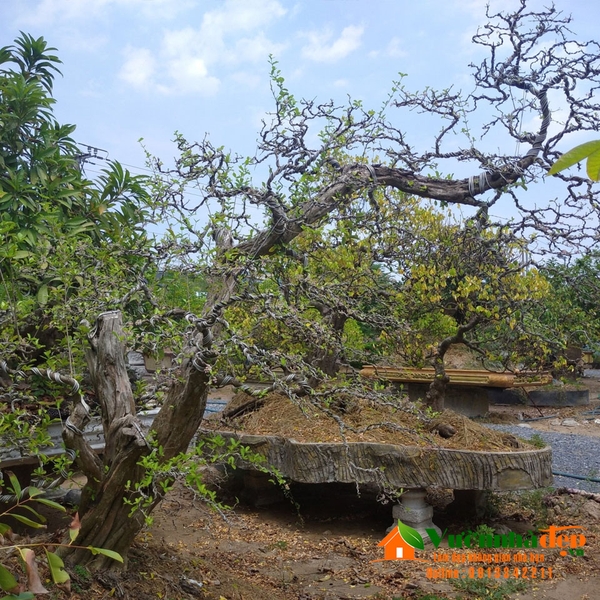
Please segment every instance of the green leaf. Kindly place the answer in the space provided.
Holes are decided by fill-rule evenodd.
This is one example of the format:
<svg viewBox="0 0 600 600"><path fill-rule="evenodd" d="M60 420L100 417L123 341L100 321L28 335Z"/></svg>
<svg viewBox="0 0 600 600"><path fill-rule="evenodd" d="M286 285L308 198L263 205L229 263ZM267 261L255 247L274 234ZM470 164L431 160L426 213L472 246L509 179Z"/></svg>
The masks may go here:
<svg viewBox="0 0 600 600"><path fill-rule="evenodd" d="M11 531L11 527L7 525L4 523L0 523L0 535L4 535L3 536L7 533Z"/></svg>
<svg viewBox="0 0 600 600"><path fill-rule="evenodd" d="M12 594L2 597L0 600L33 600L35 599L35 595L31 592L22 592L17 595L13 594Z"/></svg>
<svg viewBox="0 0 600 600"><path fill-rule="evenodd" d="M18 250L13 254L13 259L19 259L26 258L33 255L32 254L32 253L28 251L22 250Z"/></svg>
<svg viewBox="0 0 600 600"><path fill-rule="evenodd" d="M4 474L8 475L11 485L12 490L17 497L17 498L21 498L22 490L20 484L16 476L10 471L8 471Z"/></svg>
<svg viewBox="0 0 600 600"><path fill-rule="evenodd" d="M18 587L18 583L14 576L4 566L0 564L0 587L2 590L10 592L12 590Z"/></svg>
<svg viewBox="0 0 600 600"><path fill-rule="evenodd" d="M417 549L424 550L424 542L419 532L407 525L398 520L398 525L399 533L406 543Z"/></svg>
<svg viewBox="0 0 600 600"><path fill-rule="evenodd" d="M49 507L53 508L62 512L66 512L66 508L56 502L43 498L35 498L35 502L42 504Z"/></svg>
<svg viewBox="0 0 600 600"><path fill-rule="evenodd" d="M120 554L114 551L109 550L101 548L96 548L88 545L88 549L95 555L99 554L104 555L122 563L124 562Z"/></svg>
<svg viewBox="0 0 600 600"><path fill-rule="evenodd" d="M44 492L38 488L33 486L29 486L28 489L28 493L30 498L35 498L36 496L40 495Z"/></svg>
<svg viewBox="0 0 600 600"><path fill-rule="evenodd" d="M64 569L64 564L61 558L54 553L47 550L45 550L46 556L48 563L52 579L55 584L60 584L65 583L71 579L69 575Z"/></svg>
<svg viewBox="0 0 600 600"><path fill-rule="evenodd" d="M586 167L587 172L588 176L591 180L596 181L600 180L600 149L590 154L587 160Z"/></svg>
<svg viewBox="0 0 600 600"><path fill-rule="evenodd" d="M47 520L44 516L40 514L34 509L30 506L23 503L23 504L20 505L20 509L23 509L28 511L33 514L33 516L39 521L37 522L45 523Z"/></svg>
<svg viewBox="0 0 600 600"><path fill-rule="evenodd" d="M562 155L552 166L547 175L553 175L566 169L581 161L591 155L600 150L600 140L596 140L579 145Z"/></svg>
<svg viewBox="0 0 600 600"><path fill-rule="evenodd" d="M48 286L45 284L43 284L38 291L37 298L38 301L41 306L43 306L47 303L48 299Z"/></svg>
<svg viewBox="0 0 600 600"><path fill-rule="evenodd" d="M11 517L26 525L35 529L41 529L46 527L44 524L36 522L28 518L21 515L15 513L11 513Z"/></svg>

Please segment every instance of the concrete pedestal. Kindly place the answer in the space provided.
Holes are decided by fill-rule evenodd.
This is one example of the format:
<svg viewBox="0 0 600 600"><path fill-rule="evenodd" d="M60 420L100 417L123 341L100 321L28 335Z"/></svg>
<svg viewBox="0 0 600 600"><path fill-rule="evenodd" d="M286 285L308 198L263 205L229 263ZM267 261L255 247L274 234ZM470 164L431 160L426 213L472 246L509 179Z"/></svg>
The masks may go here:
<svg viewBox="0 0 600 600"><path fill-rule="evenodd" d="M403 493L400 499L401 503L394 506L392 513L394 522L388 531L397 526L397 521L400 520L420 533L425 543L431 540L426 530L428 528L435 529L440 536L442 531L432 522L433 512L433 507L429 505L425 502L426 493L424 489L412 489Z"/></svg>

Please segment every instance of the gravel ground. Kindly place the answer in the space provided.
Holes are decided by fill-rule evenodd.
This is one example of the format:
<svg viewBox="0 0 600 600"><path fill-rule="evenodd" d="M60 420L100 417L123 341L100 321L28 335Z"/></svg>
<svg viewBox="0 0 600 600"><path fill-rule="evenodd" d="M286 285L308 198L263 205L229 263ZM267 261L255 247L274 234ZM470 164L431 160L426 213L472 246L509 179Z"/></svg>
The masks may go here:
<svg viewBox="0 0 600 600"><path fill-rule="evenodd" d="M591 492L600 493L600 481L592 481L588 479L578 479L556 475L557 472L592 479L600 480L600 438L581 435L567 434L541 431L512 425L506 425L486 424L491 428L509 433L527 439L534 435L538 435L548 444L552 447L552 468L554 475L554 486L574 488Z"/></svg>

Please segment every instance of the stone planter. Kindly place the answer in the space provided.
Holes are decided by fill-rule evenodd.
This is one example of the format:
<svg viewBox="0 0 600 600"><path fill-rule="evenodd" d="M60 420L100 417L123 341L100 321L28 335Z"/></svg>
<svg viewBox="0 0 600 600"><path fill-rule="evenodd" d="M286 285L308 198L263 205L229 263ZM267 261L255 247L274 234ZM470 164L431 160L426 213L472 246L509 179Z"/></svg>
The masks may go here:
<svg viewBox="0 0 600 600"><path fill-rule="evenodd" d="M162 354L162 358L156 358L150 355L144 354L144 365L146 369L149 373L153 373L159 370L164 369L168 369L173 367L173 362L176 354L169 349L165 349Z"/></svg>
<svg viewBox="0 0 600 600"><path fill-rule="evenodd" d="M230 432L216 432L224 437L233 438L260 454L285 477L301 483L383 483L391 489L433 487L450 489L502 491L535 489L549 486L553 482L550 447L512 452L486 452L427 447L417 447L365 442L339 443L306 443L274 436L242 434ZM243 467L252 469L252 464ZM215 433L201 430L205 434Z"/></svg>

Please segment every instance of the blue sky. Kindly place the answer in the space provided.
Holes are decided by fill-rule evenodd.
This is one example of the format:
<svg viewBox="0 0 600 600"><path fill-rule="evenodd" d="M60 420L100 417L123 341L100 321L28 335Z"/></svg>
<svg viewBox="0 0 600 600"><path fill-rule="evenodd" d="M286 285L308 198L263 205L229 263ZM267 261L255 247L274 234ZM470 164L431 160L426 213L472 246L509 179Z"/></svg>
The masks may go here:
<svg viewBox="0 0 600 600"><path fill-rule="evenodd" d="M131 166L136 173L144 164L144 153L138 141L142 137L151 153L169 159L175 152L170 142L176 129L193 141L209 134L214 144L251 154L262 117L273 107L270 95L268 54L274 54L291 90L296 96L344 102L348 95L363 100L366 107L379 108L399 71L409 74L404 83L411 89L456 87L471 90L468 64L484 56L470 41L478 25L485 23L485 0L157 0L2 0L0 7L1 45L11 44L21 30L36 36L44 36L61 57L63 77L55 83L56 114L60 122L76 124L75 140L107 150L109 157ZM600 13L600 4L589 0L557 0L557 8L574 16L573 30L586 39L596 36ZM420 126L416 114L401 126L412 134L415 145L427 143L430 132ZM516 0L489 0L493 11L515 7ZM541 7L544 3L533 0L531 7Z"/></svg>

